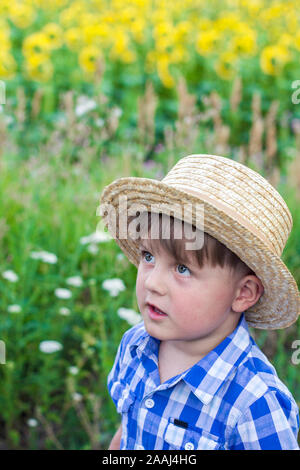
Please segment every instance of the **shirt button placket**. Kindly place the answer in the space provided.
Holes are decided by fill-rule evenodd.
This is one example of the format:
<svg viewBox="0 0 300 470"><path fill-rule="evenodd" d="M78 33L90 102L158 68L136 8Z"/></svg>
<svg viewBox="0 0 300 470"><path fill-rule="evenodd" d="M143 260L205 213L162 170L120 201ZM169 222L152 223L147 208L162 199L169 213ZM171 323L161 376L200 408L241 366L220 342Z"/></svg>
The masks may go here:
<svg viewBox="0 0 300 470"><path fill-rule="evenodd" d="M144 402L144 406L148 409L150 409L154 407L155 403L153 399L151 398L147 398ZM136 445L136 450L142 450L144 449L143 445L139 444Z"/></svg>

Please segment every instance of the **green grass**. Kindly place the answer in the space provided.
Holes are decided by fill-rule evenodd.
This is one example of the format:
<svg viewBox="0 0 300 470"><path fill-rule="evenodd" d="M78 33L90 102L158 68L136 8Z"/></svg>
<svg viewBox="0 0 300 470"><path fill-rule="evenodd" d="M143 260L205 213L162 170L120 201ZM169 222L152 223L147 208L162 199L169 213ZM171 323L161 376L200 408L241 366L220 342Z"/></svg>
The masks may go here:
<svg viewBox="0 0 300 470"><path fill-rule="evenodd" d="M157 163L150 169L143 165L143 148L133 139L112 139L109 149L92 145L82 149L67 139L62 139L64 146L56 152L45 144L39 147L40 156L24 159L15 153L6 151L0 158L1 171L0 186L0 271L13 270L20 279L14 283L0 277L0 338L6 344L6 364L0 365L0 399L1 417L0 448L63 449L105 449L114 433L119 419L106 388L107 375L112 366L120 339L130 325L118 317L117 310L121 307L137 309L135 294L136 268L125 259L118 257L120 250L113 241L97 244L99 251L94 255L79 240L94 232L100 219L96 214L100 194L104 186L119 176L133 175L154 177L167 168L173 154L165 149L153 156ZM300 381L299 366L292 364L292 342L300 337L299 322L286 330L271 332L254 331L255 338L277 369L280 376L300 404ZM289 204L295 221L294 228L283 257L299 283L300 250L299 246L300 226L300 208L295 194L286 183L279 189ZM103 280L117 277L124 281L127 290L112 298L102 287ZM39 350L40 341L56 340L63 346L60 351L47 355ZM51 264L31 258L30 252L44 250L57 256L57 263ZM69 288L72 293L71 299L60 299L55 296L55 288ZM84 283L80 288L67 285L67 278L80 275ZM21 307L20 313L8 313L8 307L15 304ZM37 427L28 426L28 419L37 419ZM67 316L60 313L62 307L68 308L71 313ZM75 366L79 372L74 376L69 369ZM174 152L175 159L182 157L182 151ZM76 150L77 154L74 162L69 154ZM204 147L197 152L205 151Z"/></svg>

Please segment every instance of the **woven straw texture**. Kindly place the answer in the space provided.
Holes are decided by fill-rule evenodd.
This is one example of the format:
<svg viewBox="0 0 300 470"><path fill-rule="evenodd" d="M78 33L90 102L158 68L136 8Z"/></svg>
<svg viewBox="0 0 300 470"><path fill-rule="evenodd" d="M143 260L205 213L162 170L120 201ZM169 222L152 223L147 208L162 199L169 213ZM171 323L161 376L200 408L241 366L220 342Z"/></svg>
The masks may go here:
<svg viewBox="0 0 300 470"><path fill-rule="evenodd" d="M245 166L228 158L211 155L190 155L178 161L162 181L134 177L120 178L104 188L101 198L100 209L108 204L113 206L118 214L120 196L127 196L127 209L134 207L135 213L139 206L144 210L151 210L155 204L155 211L166 212L166 207L172 206L180 208L185 205L184 220L197 226L194 210L186 211L187 203L194 207L198 204L204 204L204 230L224 244L252 269L261 280L264 286L264 293L256 305L246 311L246 319L251 327L266 329L284 328L296 321L300 311L300 299L297 285L292 275L280 258L292 227L292 217L286 204L279 194L262 176ZM128 258L136 267L139 263L138 241L119 238L112 233L116 241ZM110 213L104 217L104 222L110 232L113 222ZM182 218L183 211L174 209L173 215Z"/></svg>

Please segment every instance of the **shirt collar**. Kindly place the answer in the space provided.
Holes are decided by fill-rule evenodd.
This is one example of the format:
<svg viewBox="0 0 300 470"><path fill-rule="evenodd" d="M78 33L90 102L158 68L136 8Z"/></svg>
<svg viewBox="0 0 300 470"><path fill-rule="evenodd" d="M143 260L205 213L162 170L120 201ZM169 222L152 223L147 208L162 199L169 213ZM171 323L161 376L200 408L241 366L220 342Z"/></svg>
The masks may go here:
<svg viewBox="0 0 300 470"><path fill-rule="evenodd" d="M140 360L142 356L143 355L152 356L153 354L157 356L158 358L158 349L160 341L157 339L149 335L143 325L142 331L140 333L130 346L130 350L132 355L136 353L139 358Z"/></svg>
<svg viewBox="0 0 300 470"><path fill-rule="evenodd" d="M170 387L180 380L184 380L201 402L205 404L209 403L225 381L233 377L238 366L247 355L252 346L251 339L247 323L243 313L236 329L202 359L188 370L169 383ZM129 346L132 356L136 353L140 360L142 355L151 356L158 361L158 350L160 341L149 335L144 328L138 336L135 342Z"/></svg>

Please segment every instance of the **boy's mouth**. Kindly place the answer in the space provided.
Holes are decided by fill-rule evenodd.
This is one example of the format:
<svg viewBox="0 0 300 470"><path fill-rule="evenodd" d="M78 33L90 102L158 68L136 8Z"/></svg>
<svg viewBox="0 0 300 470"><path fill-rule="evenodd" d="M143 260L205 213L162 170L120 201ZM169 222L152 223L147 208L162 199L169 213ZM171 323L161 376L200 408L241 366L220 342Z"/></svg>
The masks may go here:
<svg viewBox="0 0 300 470"><path fill-rule="evenodd" d="M153 304L147 303L148 308L149 308L151 313L153 313L163 316L167 316L167 314L158 308Z"/></svg>

